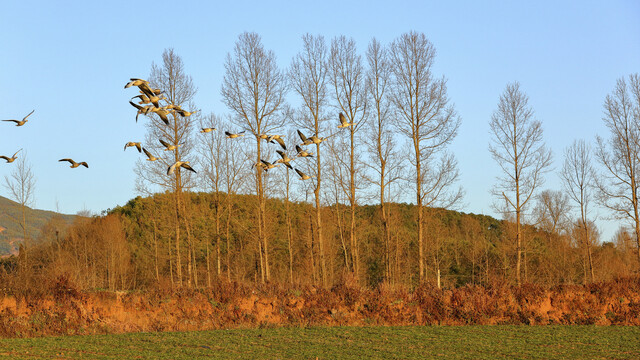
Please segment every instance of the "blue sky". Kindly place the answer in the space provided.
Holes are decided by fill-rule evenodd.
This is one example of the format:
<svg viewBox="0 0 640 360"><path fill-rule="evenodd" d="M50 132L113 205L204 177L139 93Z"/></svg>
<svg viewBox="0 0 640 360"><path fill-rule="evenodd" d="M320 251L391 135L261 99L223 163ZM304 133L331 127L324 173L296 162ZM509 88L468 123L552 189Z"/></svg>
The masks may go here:
<svg viewBox="0 0 640 360"><path fill-rule="evenodd" d="M135 196L133 167L138 155L122 149L124 142L144 137L144 126L135 123L132 109L127 102L132 94L122 89L129 77L148 77L152 62L160 63L163 49L172 47L181 57L198 90L194 103L206 113L228 114L220 96L224 60L241 32L254 31L261 35L265 47L274 51L283 69L301 48L301 36L306 33L321 34L328 40L338 35L354 37L362 53L373 36L385 44L410 29L425 33L437 50L434 70L448 79L449 94L463 120L460 132L451 148L459 160L462 185L466 191L464 211L494 215L490 190L500 172L488 153L489 120L507 83L519 81L543 127L547 144L554 150L554 171L548 174L545 188L560 189L557 171L562 165L564 148L580 137L591 141L596 134L607 135L601 119L604 97L614 89L616 79L640 71L640 1L351 1L264 1L98 2L4 1L0 18L0 119L22 117L35 108L27 127L16 128L7 123L0 123L0 154L9 155L23 147L37 178L36 207L70 213L85 209L96 213L123 203ZM71 169L56 161L65 156L90 163L90 169ZM618 225L600 221L606 241ZM10 173L9 165L0 164L0 178ZM8 192L0 187L0 194L8 198ZM608 214L598 211L601 218Z"/></svg>

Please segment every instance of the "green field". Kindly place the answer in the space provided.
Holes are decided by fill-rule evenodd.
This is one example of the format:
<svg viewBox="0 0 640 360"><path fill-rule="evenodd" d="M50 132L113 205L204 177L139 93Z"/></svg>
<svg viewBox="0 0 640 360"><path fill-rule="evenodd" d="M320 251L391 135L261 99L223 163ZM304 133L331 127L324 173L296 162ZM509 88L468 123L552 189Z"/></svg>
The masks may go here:
<svg viewBox="0 0 640 360"><path fill-rule="evenodd" d="M340 327L245 329L174 333L138 333L114 335L55 337L22 339L0 339L0 357L15 359L49 358L86 359L193 359L204 358L227 359L341 359L383 358L388 359L518 359L640 359L640 327L550 326L531 327L525 326L472 326L456 327L434 326L429 327Z"/></svg>

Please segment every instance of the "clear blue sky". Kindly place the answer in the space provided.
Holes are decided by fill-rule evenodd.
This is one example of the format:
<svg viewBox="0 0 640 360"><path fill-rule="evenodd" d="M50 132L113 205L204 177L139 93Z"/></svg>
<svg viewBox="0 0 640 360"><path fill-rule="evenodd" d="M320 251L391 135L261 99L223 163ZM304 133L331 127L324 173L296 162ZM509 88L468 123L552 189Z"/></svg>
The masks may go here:
<svg viewBox="0 0 640 360"><path fill-rule="evenodd" d="M265 47L275 51L281 67L286 67L301 48L301 36L306 33L321 34L330 39L338 34L354 37L362 53L373 36L386 44L407 30L423 31L437 49L435 72L448 78L449 94L462 119L461 131L450 149L457 154L466 195L463 211L495 215L490 206L493 200L489 192L499 172L488 152L489 135L488 122L507 83L518 80L529 97L537 119L542 120L547 144L554 150L554 166L557 171L563 162L563 149L578 137L592 141L596 134L607 135L601 120L604 97L612 91L618 78L640 71L640 1L342 1L174 1L135 2L107 1L3 1L0 17L0 118L18 118L35 109L27 126L16 128L7 123L0 124L0 154L9 155L23 147L37 177L36 207L70 213L85 209L96 213L123 203L135 196L133 167L138 153L121 151L125 142L144 137L144 126L136 123L128 99L133 95L122 88L129 77L147 77L152 62L160 62L163 49L171 47L179 54L199 90L194 102L205 112L228 113L220 98L224 59L241 32L254 31L261 35ZM71 169L56 160L67 157L90 162L90 169ZM545 188L560 189L556 171L548 174ZM600 221L606 241L618 225ZM0 179L10 173L9 165L0 164ZM8 198L7 190L0 187L0 194Z"/></svg>

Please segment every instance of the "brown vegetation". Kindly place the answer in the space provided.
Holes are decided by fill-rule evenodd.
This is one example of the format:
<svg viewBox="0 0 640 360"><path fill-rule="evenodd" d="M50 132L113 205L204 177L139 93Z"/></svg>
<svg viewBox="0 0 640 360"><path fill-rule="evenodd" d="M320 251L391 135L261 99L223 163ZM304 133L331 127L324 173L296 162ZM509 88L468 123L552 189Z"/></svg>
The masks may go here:
<svg viewBox="0 0 640 360"><path fill-rule="evenodd" d="M143 292L81 292L64 276L50 283L49 295L39 297L4 296L0 301L0 336L13 337L56 335L117 333L139 331L186 331L231 328L285 326L402 325L524 324L531 325L564 324L640 325L640 280L628 278L582 286L568 285L545 288L531 283L518 287L495 284L487 287L469 285L445 291L427 283L410 291L403 287L380 287L368 290L341 284L328 289L308 285L297 289L266 285L247 287L237 283L215 282L211 288L199 290L185 289L176 290L156 289Z"/></svg>

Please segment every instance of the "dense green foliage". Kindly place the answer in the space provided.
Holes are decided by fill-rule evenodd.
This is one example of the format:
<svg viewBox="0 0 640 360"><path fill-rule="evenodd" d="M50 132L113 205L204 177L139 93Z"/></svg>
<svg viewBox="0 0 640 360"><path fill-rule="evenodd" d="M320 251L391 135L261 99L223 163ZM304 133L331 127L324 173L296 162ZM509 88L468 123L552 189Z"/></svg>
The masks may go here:
<svg viewBox="0 0 640 360"><path fill-rule="evenodd" d="M367 358L390 359L426 359L431 358L454 359L586 359L636 359L640 357L640 329L635 327L553 326L539 327L517 326L474 326L456 327L434 326L430 327L353 327L287 328L224 330L179 333L140 333L116 335L83 336L19 339L0 339L0 355L14 359L49 358L104 359L141 358L166 359L194 359L205 358L228 359L270 358L287 359L362 359Z"/></svg>

